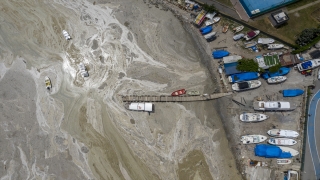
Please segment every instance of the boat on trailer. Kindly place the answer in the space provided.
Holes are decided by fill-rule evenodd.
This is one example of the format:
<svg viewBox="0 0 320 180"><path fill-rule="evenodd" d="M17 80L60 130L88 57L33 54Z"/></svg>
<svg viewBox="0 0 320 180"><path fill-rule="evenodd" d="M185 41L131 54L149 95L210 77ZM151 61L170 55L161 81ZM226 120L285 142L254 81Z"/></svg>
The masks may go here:
<svg viewBox="0 0 320 180"><path fill-rule="evenodd" d="M241 137L241 142L244 144L253 144L260 143L266 140L267 138L266 136L260 135L246 135Z"/></svg>
<svg viewBox="0 0 320 180"><path fill-rule="evenodd" d="M243 122L260 122L265 120L269 118L270 117L264 114L256 113L243 113L241 114L240 115L240 120Z"/></svg>

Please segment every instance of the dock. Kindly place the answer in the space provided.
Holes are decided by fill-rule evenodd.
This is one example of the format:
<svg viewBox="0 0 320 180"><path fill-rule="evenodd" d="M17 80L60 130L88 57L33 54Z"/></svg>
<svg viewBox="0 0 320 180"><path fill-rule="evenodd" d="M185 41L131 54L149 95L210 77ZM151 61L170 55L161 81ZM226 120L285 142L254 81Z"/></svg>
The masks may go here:
<svg viewBox="0 0 320 180"><path fill-rule="evenodd" d="M206 101L220 98L226 96L228 96L232 94L231 92L227 93L222 93L206 94L195 96L186 95L178 96L171 96L163 95L157 96L145 95L137 96L139 95L122 96L122 101L125 102L183 102L202 101Z"/></svg>

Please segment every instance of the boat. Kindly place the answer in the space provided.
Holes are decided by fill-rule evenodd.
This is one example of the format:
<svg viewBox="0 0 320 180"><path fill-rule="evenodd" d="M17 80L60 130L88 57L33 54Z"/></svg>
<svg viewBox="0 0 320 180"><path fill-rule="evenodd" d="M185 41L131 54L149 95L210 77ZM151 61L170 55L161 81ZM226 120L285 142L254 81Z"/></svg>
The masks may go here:
<svg viewBox="0 0 320 180"><path fill-rule="evenodd" d="M286 111L293 110L297 107L295 106L290 104L290 102L278 101L257 101L253 103L253 107L255 110L266 111Z"/></svg>
<svg viewBox="0 0 320 180"><path fill-rule="evenodd" d="M284 76L276 76L274 77L268 78L267 81L269 84L273 84L280 83L286 81L287 78Z"/></svg>
<svg viewBox="0 0 320 180"><path fill-rule="evenodd" d="M304 93L304 90L300 89L284 89L286 90L282 90L283 96L284 97L293 97L301 95Z"/></svg>
<svg viewBox="0 0 320 180"><path fill-rule="evenodd" d="M268 44L268 49L280 49L284 47L284 45L282 44Z"/></svg>
<svg viewBox="0 0 320 180"><path fill-rule="evenodd" d="M271 38L258 38L258 43L261 44L267 44L274 43L275 40Z"/></svg>
<svg viewBox="0 0 320 180"><path fill-rule="evenodd" d="M217 51L213 51L212 54L213 58L215 59L219 59L229 55L229 52L224 50L215 50Z"/></svg>
<svg viewBox="0 0 320 180"><path fill-rule="evenodd" d="M255 147L254 152L255 150L255 155L260 157L271 158L286 158L284 159L291 158L299 154L299 152L291 148L279 146L264 144L257 144Z"/></svg>
<svg viewBox="0 0 320 180"><path fill-rule="evenodd" d="M205 25L208 26L212 25L220 21L221 18L219 17L214 17L213 19L205 21Z"/></svg>
<svg viewBox="0 0 320 180"><path fill-rule="evenodd" d="M175 91L170 95L173 96L179 96L185 94L186 94L186 90L185 89L181 89L176 91Z"/></svg>
<svg viewBox="0 0 320 180"><path fill-rule="evenodd" d="M267 138L266 136L260 135L246 135L241 137L241 142L244 144L253 144L262 142L266 140Z"/></svg>
<svg viewBox="0 0 320 180"><path fill-rule="evenodd" d="M272 129L268 131L267 134L274 137L280 137L295 138L299 136L299 133L295 131L291 130L277 129Z"/></svg>
<svg viewBox="0 0 320 180"><path fill-rule="evenodd" d="M244 28L244 26L242 25L234 28L233 29L234 33L237 33L243 30Z"/></svg>
<svg viewBox="0 0 320 180"><path fill-rule="evenodd" d="M290 170L284 175L286 176L286 180L299 180L299 173L296 171Z"/></svg>
<svg viewBox="0 0 320 180"><path fill-rule="evenodd" d="M286 138L270 138L268 141L269 144L277 145L282 146L289 146L294 145L298 142L292 139Z"/></svg>
<svg viewBox="0 0 320 180"><path fill-rule="evenodd" d="M241 91L253 89L257 88L261 86L261 81L257 80L252 80L250 81L246 81L235 83L232 85L232 89L235 91Z"/></svg>
<svg viewBox="0 0 320 180"><path fill-rule="evenodd" d="M205 40L208 42L214 41L217 37L215 36L216 35L212 36L209 38Z"/></svg>
<svg viewBox="0 0 320 180"><path fill-rule="evenodd" d="M297 64L297 67L300 72L303 71L313 69L319 66L320 66L320 59L312 59L314 60L310 60Z"/></svg>
<svg viewBox="0 0 320 180"><path fill-rule="evenodd" d="M254 80L259 78L259 73L255 72L243 72L245 73L241 73L230 75L228 78L229 82L234 83L244 81Z"/></svg>
<svg viewBox="0 0 320 180"><path fill-rule="evenodd" d="M67 31L65 30L63 30L62 33L66 40L70 40L71 38L71 37Z"/></svg>
<svg viewBox="0 0 320 180"><path fill-rule="evenodd" d="M202 23L205 18L206 14L207 14L205 10L202 10L197 16L194 21L194 22L198 27L201 26Z"/></svg>
<svg viewBox="0 0 320 180"><path fill-rule="evenodd" d="M237 34L233 36L233 40L235 41L239 40L244 37L244 34L242 33L238 34Z"/></svg>
<svg viewBox="0 0 320 180"><path fill-rule="evenodd" d="M223 71L222 68L221 64L218 68L218 71L221 75Z"/></svg>
<svg viewBox="0 0 320 180"><path fill-rule="evenodd" d="M227 24L223 26L223 28L222 32L225 33L228 31L229 27L229 25Z"/></svg>
<svg viewBox="0 0 320 180"><path fill-rule="evenodd" d="M272 77L279 76L283 76L287 75L290 71L290 68L285 67L281 67L277 72L272 73L268 71L267 71L261 75L262 78L267 79L268 79Z"/></svg>
<svg viewBox="0 0 320 180"><path fill-rule="evenodd" d="M203 38L207 39L211 38L211 37L216 35L216 32L212 32L203 36L205 37Z"/></svg>
<svg viewBox="0 0 320 180"><path fill-rule="evenodd" d="M249 159L248 161L248 165L254 167L264 167L268 166L267 162L260 161Z"/></svg>
<svg viewBox="0 0 320 180"><path fill-rule="evenodd" d="M241 114L240 115L240 120L243 122L260 122L265 120L269 118L270 117L264 114L254 113L243 113Z"/></svg>
<svg viewBox="0 0 320 180"><path fill-rule="evenodd" d="M196 96L200 95L200 92L198 91L187 91L187 94L191 96Z"/></svg>
<svg viewBox="0 0 320 180"><path fill-rule="evenodd" d="M259 30L256 30L248 32L246 36L243 37L248 41L254 38L259 35L260 31Z"/></svg>
<svg viewBox="0 0 320 180"><path fill-rule="evenodd" d="M129 110L136 111L141 111L152 112L153 110L153 104L151 103L143 103L139 102L141 103L129 103L125 104L125 108Z"/></svg>
<svg viewBox="0 0 320 180"><path fill-rule="evenodd" d="M290 164L293 162L289 159L277 159L277 164L283 165Z"/></svg>
<svg viewBox="0 0 320 180"><path fill-rule="evenodd" d="M257 43L256 41L253 41L245 43L245 48L249 48L254 46L258 44Z"/></svg>
<svg viewBox="0 0 320 180"><path fill-rule="evenodd" d="M200 29L201 34L204 35L205 35L211 32L212 31L212 27L211 26L207 26L205 27Z"/></svg>
<svg viewBox="0 0 320 180"><path fill-rule="evenodd" d="M89 75L87 70L84 64L85 63L80 62L78 66L80 71L80 73L82 76L83 77L88 77Z"/></svg>
<svg viewBox="0 0 320 180"><path fill-rule="evenodd" d="M45 82L46 88L47 90L51 90L52 86L50 78L47 76L45 76Z"/></svg>

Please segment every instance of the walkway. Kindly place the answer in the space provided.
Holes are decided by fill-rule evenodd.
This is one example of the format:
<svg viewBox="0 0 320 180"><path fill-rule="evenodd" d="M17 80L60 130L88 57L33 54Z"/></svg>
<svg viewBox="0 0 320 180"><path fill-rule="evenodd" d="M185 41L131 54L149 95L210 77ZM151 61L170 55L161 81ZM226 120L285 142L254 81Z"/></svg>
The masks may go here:
<svg viewBox="0 0 320 180"><path fill-rule="evenodd" d="M309 107L309 111L308 113L309 115L307 127L308 140L311 156L315 172L316 178L317 179L319 179L320 177L320 162L318 153L317 149L315 133L316 131L315 126L316 128L316 119L319 119L319 114L317 118L317 107L320 97L320 90L318 90L318 92L312 97L311 102Z"/></svg>
<svg viewBox="0 0 320 180"><path fill-rule="evenodd" d="M288 14L293 13L302 9L309 7L318 3L320 3L320 0L316 0L318 1L315 1L311 3L307 4L295 9L288 11Z"/></svg>

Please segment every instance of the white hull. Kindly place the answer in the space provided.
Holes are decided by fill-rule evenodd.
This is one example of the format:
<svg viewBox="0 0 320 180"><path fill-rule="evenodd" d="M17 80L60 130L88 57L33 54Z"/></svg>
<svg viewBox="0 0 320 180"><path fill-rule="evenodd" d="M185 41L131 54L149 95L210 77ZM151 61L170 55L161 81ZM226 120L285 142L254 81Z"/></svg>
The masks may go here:
<svg viewBox="0 0 320 180"><path fill-rule="evenodd" d="M255 32L255 35L251 37L250 38L247 34L244 38L248 41L254 38L259 35L260 31L258 30L253 31Z"/></svg>
<svg viewBox="0 0 320 180"><path fill-rule="evenodd" d="M272 129L268 131L267 134L271 136L278 137L279 137L295 138L299 136L299 133L295 131L291 130L276 129Z"/></svg>
<svg viewBox="0 0 320 180"><path fill-rule="evenodd" d="M289 146L294 145L298 142L292 139L286 138L270 138L268 141L269 144L277 145L282 146Z"/></svg>
<svg viewBox="0 0 320 180"><path fill-rule="evenodd" d="M249 48L256 45L257 43L258 42L255 41L251 42L245 43L245 48Z"/></svg>
<svg viewBox="0 0 320 180"><path fill-rule="evenodd" d="M216 35L216 32L212 32L206 35L204 35L204 38L207 39L211 38L211 37Z"/></svg>
<svg viewBox="0 0 320 180"><path fill-rule="evenodd" d="M268 49L280 49L284 47L284 45L282 44L269 44L268 47Z"/></svg>
<svg viewBox="0 0 320 180"><path fill-rule="evenodd" d="M242 91L246 90L253 89L257 88L261 86L261 82L258 80L253 80L249 81L245 81L237 83L235 83L232 85L232 89L235 91Z"/></svg>
<svg viewBox="0 0 320 180"><path fill-rule="evenodd" d="M240 120L243 122L260 122L265 120L269 118L270 117L264 114L254 113L244 113L240 115Z"/></svg>
<svg viewBox="0 0 320 180"><path fill-rule="evenodd" d="M266 111L286 111L293 110L297 107L288 102L282 101L257 101L253 103L253 107L255 110Z"/></svg>
<svg viewBox="0 0 320 180"><path fill-rule="evenodd" d="M314 59L312 60L306 61L302 63L297 64L297 67L299 71L303 71L316 68L316 67L320 66L320 59ZM308 63L309 61L312 65L311 66L307 66L307 68L304 67L303 64Z"/></svg>
<svg viewBox="0 0 320 180"><path fill-rule="evenodd" d="M129 103L125 105L126 109L134 111L143 111L152 112L153 110L153 104L151 103Z"/></svg>
<svg viewBox="0 0 320 180"><path fill-rule="evenodd" d="M277 159L277 164L283 165L290 164L293 162L289 159Z"/></svg>
<svg viewBox="0 0 320 180"><path fill-rule="evenodd" d="M273 84L280 83L286 81L287 78L284 76L274 76L276 77L268 78L267 81L269 84Z"/></svg>
<svg viewBox="0 0 320 180"><path fill-rule="evenodd" d="M216 17L211 20L209 20L205 21L205 25L208 26L212 25L220 21L220 17Z"/></svg>
<svg viewBox="0 0 320 180"><path fill-rule="evenodd" d="M62 33L66 40L70 40L71 38L71 37L67 31L65 30L63 30Z"/></svg>
<svg viewBox="0 0 320 180"><path fill-rule="evenodd" d="M244 144L253 144L260 143L266 140L267 138L266 136L260 135L246 135L241 137L241 142Z"/></svg>
<svg viewBox="0 0 320 180"><path fill-rule="evenodd" d="M299 173L297 171L289 170L288 173L287 180L298 180L299 178Z"/></svg>
<svg viewBox="0 0 320 180"><path fill-rule="evenodd" d="M290 152L292 156L296 156L299 155L299 152L296 150L288 147L278 146L283 152Z"/></svg>
<svg viewBox="0 0 320 180"><path fill-rule="evenodd" d="M239 26L233 29L234 33L237 33L243 30L244 28L244 26L240 25L242 26Z"/></svg>
<svg viewBox="0 0 320 180"><path fill-rule="evenodd" d="M233 40L235 40L235 41L239 40L244 37L244 34L242 33L238 34L237 33L234 37L233 35Z"/></svg>
<svg viewBox="0 0 320 180"><path fill-rule="evenodd" d="M258 41L259 44L267 44L274 43L275 40L271 38L259 38Z"/></svg>

